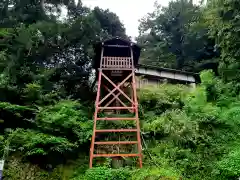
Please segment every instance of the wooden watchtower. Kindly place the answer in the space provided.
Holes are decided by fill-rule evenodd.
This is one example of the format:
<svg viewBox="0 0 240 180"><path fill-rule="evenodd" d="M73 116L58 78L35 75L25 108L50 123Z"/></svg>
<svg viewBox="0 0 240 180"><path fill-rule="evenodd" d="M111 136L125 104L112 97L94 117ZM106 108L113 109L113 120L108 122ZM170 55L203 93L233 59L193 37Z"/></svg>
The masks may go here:
<svg viewBox="0 0 240 180"><path fill-rule="evenodd" d="M93 162L93 158L100 157L137 157L140 169L142 166L142 152L140 130L138 111L138 104L136 90L135 67L138 63L140 53L140 49L135 43L118 38L114 38L98 43L95 47L95 55L94 66L97 72L98 80L97 94L96 99L95 106L94 123L92 139L90 151L90 168L92 168ZM109 146L120 145L135 145L137 151L133 153L125 152L127 153L120 152L96 153L96 145L105 145ZM132 128L121 128L101 129L97 128L97 123L100 121L130 121L134 124ZM135 140L114 141L101 139L101 133L119 133L123 134L131 132L135 136ZM125 113L125 117L121 116Z"/></svg>

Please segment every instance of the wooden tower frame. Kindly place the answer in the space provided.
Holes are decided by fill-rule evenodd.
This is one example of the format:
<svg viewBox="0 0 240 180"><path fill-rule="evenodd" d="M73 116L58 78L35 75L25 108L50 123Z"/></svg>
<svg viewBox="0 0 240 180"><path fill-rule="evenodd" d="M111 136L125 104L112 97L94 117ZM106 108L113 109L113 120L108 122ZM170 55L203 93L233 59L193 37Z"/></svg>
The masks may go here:
<svg viewBox="0 0 240 180"><path fill-rule="evenodd" d="M118 38L114 38L106 41L98 45L99 53L99 62L94 62L97 64L96 67L98 78L97 94L95 103L95 107L94 122L92 140L90 150L90 158L89 167L92 168L93 164L93 158L98 157L138 157L139 167L142 168L142 151L140 131L139 117L138 112L138 104L136 88L135 71L135 66L138 60L138 51L140 55L140 49L136 45L132 43ZM127 154L100 154L94 153L95 145L119 145L121 144L137 144L137 153L133 154L125 153ZM96 135L99 133L111 133L113 132L122 132L120 133L131 132L136 133L136 141L108 141L102 142L96 141ZM124 120L135 121L135 128L127 129L97 129L97 121L121 121ZM116 117L107 117L107 115L103 117L99 117L99 113L105 110L112 110L116 113ZM117 117L117 114L122 111L128 111L133 113L134 117ZM120 97L121 96L128 102L124 102ZM130 90L130 93L124 92L126 89ZM102 95L102 91L106 91L104 95Z"/></svg>

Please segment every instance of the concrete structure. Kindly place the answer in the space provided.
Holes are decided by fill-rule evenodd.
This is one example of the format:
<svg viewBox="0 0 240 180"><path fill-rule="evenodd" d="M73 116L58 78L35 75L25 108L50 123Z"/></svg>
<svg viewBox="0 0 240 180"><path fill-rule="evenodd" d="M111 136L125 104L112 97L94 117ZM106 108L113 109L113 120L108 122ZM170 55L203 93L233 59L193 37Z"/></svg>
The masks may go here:
<svg viewBox="0 0 240 180"><path fill-rule="evenodd" d="M139 64L135 69L135 73L137 77L137 87L140 88L143 86L150 84L160 84L164 82L167 82L173 84L185 84L193 87L197 86L195 85L200 82L200 78L198 74L189 72L172 69L164 68L160 68L151 66L143 65Z"/></svg>

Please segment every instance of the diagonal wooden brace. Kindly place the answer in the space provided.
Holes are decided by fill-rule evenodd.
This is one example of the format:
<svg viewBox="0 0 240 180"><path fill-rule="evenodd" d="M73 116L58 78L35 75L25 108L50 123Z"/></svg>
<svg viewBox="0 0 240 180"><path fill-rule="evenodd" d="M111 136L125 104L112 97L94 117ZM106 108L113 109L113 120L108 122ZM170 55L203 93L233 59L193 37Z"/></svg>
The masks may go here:
<svg viewBox="0 0 240 180"><path fill-rule="evenodd" d="M124 103L118 98L121 94L120 91L116 96L114 93L112 94L114 97L112 100L107 103L104 107L106 107L110 105L115 99L119 101L122 105L122 106L126 107L128 106ZM106 90L110 93L111 91L108 87L104 86Z"/></svg>
<svg viewBox="0 0 240 180"><path fill-rule="evenodd" d="M114 89L106 96L98 103L98 106L103 102L111 95L117 90L123 95L133 104L135 103L119 88L133 75L131 74L124 79L120 84L119 83L117 87L103 72L102 75L102 76L110 82L114 87Z"/></svg>
<svg viewBox="0 0 240 180"><path fill-rule="evenodd" d="M122 99L117 98L121 95L120 91L117 95L113 94L114 98L107 103L104 107L108 107L115 99L121 103L124 108L125 106L127 110L131 113L133 112L131 109L132 107L127 108L129 107L124 103L120 100ZM111 91L111 90L105 86L104 86L110 93Z"/></svg>
<svg viewBox="0 0 240 180"><path fill-rule="evenodd" d="M134 112L132 111L132 107L128 107L118 98L121 94L121 92L120 92L116 95L112 95L115 97L109 101L103 108L108 108L111 103L116 99L124 106L122 107L126 107L126 108L130 113ZM111 90L105 86L104 86L110 93ZM129 83L125 86L123 87L128 87L130 83ZM99 110L102 111L103 111L103 109Z"/></svg>
<svg viewBox="0 0 240 180"><path fill-rule="evenodd" d="M128 76L117 86L104 74L103 73L103 78L104 76L106 80L107 79L114 87L115 88L111 91L112 92L107 95L109 95L108 98L114 91L119 90L117 91L121 92L122 95L126 97L125 98L129 100L133 105L135 103L129 98L130 97L126 95L120 88L120 86L126 82L133 74L131 74L133 73L129 74L129 76Z"/></svg>
<svg viewBox="0 0 240 180"><path fill-rule="evenodd" d="M104 107L108 107L116 98L115 97L109 101ZM121 95L120 91L116 96L117 97L119 97Z"/></svg>

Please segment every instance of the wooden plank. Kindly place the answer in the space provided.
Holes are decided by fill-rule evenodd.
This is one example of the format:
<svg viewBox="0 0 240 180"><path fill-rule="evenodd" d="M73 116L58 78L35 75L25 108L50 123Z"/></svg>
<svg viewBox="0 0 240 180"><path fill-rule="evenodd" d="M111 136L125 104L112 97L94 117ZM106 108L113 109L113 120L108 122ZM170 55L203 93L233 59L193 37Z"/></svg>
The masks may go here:
<svg viewBox="0 0 240 180"><path fill-rule="evenodd" d="M110 70L108 71L117 70L123 70L132 71L132 68L122 68L118 67L114 68L109 68L111 67L108 68L104 67L106 68L101 68L101 70Z"/></svg>
<svg viewBox="0 0 240 180"><path fill-rule="evenodd" d="M103 57L102 60L103 58L102 67L105 68L120 68L118 69L127 68L133 68L133 64L131 62L132 58L131 60L131 57L113 57L107 56L109 57Z"/></svg>
<svg viewBox="0 0 240 180"><path fill-rule="evenodd" d="M106 117L102 118L96 118L96 120L102 120L113 121L117 120L115 121L120 120L136 120L136 118L123 118L117 117L119 118L113 117L115 118L109 118Z"/></svg>
<svg viewBox="0 0 240 180"><path fill-rule="evenodd" d="M137 129L102 129L100 130L94 130L97 132L137 132Z"/></svg>
<svg viewBox="0 0 240 180"><path fill-rule="evenodd" d="M123 110L134 109L134 107L99 107L99 109L104 110L104 109L109 110Z"/></svg>
<svg viewBox="0 0 240 180"><path fill-rule="evenodd" d="M139 157L142 155L138 154L94 154L93 157Z"/></svg>
<svg viewBox="0 0 240 180"><path fill-rule="evenodd" d="M124 144L136 144L139 142L137 141L109 141L105 142L95 142L96 145L109 145Z"/></svg>

